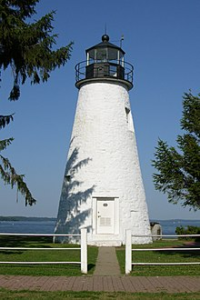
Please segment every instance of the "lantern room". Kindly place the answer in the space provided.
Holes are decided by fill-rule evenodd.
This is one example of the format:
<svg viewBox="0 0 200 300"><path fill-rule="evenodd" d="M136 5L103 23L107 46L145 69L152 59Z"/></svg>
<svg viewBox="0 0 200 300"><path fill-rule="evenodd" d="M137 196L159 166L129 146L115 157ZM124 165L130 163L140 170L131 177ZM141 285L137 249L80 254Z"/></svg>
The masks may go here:
<svg viewBox="0 0 200 300"><path fill-rule="evenodd" d="M105 35L102 36L102 42L86 50L87 60L96 61L107 61L118 60L118 62L121 58L123 60L125 52L120 48L117 46L113 44L109 43L109 36L105 34Z"/></svg>
<svg viewBox="0 0 200 300"><path fill-rule="evenodd" d="M80 63L76 65L76 87L80 88L81 85L89 80L103 80L101 79L110 80L117 80L117 81L121 80L126 82L130 90L133 86L132 82L133 80L133 66L125 61L124 57L125 53L121 48L109 42L109 37L106 33L102 37L102 42L86 50L86 61Z"/></svg>

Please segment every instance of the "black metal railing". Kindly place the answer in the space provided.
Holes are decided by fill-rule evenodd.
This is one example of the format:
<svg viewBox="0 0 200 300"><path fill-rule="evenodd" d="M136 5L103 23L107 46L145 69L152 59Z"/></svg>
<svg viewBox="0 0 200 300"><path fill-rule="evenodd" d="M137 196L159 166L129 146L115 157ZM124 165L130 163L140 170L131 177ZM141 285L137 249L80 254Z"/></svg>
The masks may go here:
<svg viewBox="0 0 200 300"><path fill-rule="evenodd" d="M92 62L84 61L79 63L75 66L76 76L76 83L77 83L84 80L93 79L100 79L107 78L118 79L126 81L130 84L132 85L133 83L133 69L134 69L132 65L128 63L120 61L94 61Z"/></svg>

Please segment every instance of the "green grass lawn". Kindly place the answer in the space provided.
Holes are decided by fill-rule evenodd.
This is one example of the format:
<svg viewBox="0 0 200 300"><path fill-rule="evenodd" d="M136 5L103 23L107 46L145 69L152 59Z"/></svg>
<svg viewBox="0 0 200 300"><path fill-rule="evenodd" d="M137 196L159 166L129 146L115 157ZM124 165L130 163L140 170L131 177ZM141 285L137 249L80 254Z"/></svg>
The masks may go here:
<svg viewBox="0 0 200 300"><path fill-rule="evenodd" d="M113 292L74 292L70 291L64 292L53 292L31 291L12 291L4 289L0 289L0 299L3 300L22 300L20 299L36 300L40 299L57 300L67 299L74 300L74 299L79 300L83 299L92 300L122 300L120 299L127 300L150 300L148 299L157 300L161 300L159 299L166 300L195 300L200 299L200 293L181 293L177 294L159 293L135 293Z"/></svg>
<svg viewBox="0 0 200 300"><path fill-rule="evenodd" d="M71 251L67 250L49 250L51 251L43 250L0 250L0 261L18 261L23 262L30 261L28 262L35 261L39 262L46 261L80 261L80 250L75 250ZM0 274L19 275L51 276L81 276L81 270L80 265L73 264L61 265L63 264L49 265L17 265L19 264L12 265L0 264ZM23 247L42 248L46 248L51 249L59 247L60 248L79 248L79 245L75 245L52 243L52 237L44 237L6 236L2 236L0 239L0 247ZM88 273L91 274L93 273L95 265L98 252L98 247L88 247Z"/></svg>
<svg viewBox="0 0 200 300"><path fill-rule="evenodd" d="M173 262L196 262L200 261L200 250L192 251L181 251L163 251L149 252L145 251L137 252L132 251L132 262L146 262L154 263L162 262L160 263ZM200 265L168 266L139 266L135 265L137 266L133 266L132 271L129 275L136 276L181 276L185 275L190 276L200 276ZM149 248L176 248L189 247L184 240L164 240L160 241L155 241L154 243L147 245L132 245L132 248L142 248L140 249ZM116 248L116 252L120 266L122 275L125 273L125 251L124 247ZM195 243L193 243L191 247L195 247ZM194 241L190 241L191 243Z"/></svg>

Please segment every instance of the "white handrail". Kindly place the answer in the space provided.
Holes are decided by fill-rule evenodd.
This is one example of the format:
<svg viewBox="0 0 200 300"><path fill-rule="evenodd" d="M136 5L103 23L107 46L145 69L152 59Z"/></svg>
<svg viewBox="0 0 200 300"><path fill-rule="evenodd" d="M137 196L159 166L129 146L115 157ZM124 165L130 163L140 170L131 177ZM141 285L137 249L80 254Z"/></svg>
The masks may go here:
<svg viewBox="0 0 200 300"><path fill-rule="evenodd" d="M184 251L188 250L186 251L196 250L200 250L200 248L189 248L183 247L185 248L144 248L146 249L134 248L130 250L135 251Z"/></svg>
<svg viewBox="0 0 200 300"><path fill-rule="evenodd" d="M52 237L57 236L70 236L68 237L75 236L80 236L81 238L81 234L49 234L35 233L37 234L29 233L0 233L0 236L44 236L49 237L54 236Z"/></svg>
<svg viewBox="0 0 200 300"><path fill-rule="evenodd" d="M132 235L131 230L127 230L126 232L125 247L125 273L128 274L131 272L133 264L134 265L171 265L169 266L176 265L200 265L200 261L198 262L177 262L169 263L171 262L164 263L158 262L160 263L145 263L141 262L133 263L132 260L132 252L135 251L191 251L200 250L200 248L199 247L191 248L192 247L175 248L132 248L132 237L160 237L160 235ZM176 235L178 234L174 235L163 235L161 236L170 237L196 237L200 237L200 234Z"/></svg>
<svg viewBox="0 0 200 300"><path fill-rule="evenodd" d="M49 261L37 262L38 261L31 262L33 261L29 262L27 261L25 262L21 261L17 262L15 261L11 262L10 260L10 262L6 261L7 262L1 261L0 260L0 264L27 264L25 265L34 264L32 265L37 264L45 265L49 264L47 265L64 264L80 264L80 262L69 262L67 261L63 262L65 261L50 262L51 261L47 262Z"/></svg>
<svg viewBox="0 0 200 300"><path fill-rule="evenodd" d="M80 261L65 261L49 262L45 261L41 262L34 261L28 262L18 261L0 261L0 264L27 264L25 265L32 264L47 264L51 265L56 264L80 264L82 273L87 273L88 269L87 264L87 229L83 228L82 230L81 228L81 234L45 234L17 233L0 233L0 236L31 236L29 237L36 236L48 237L67 236L79 236L81 239L81 246L79 247L67 248L55 247L51 248L31 247L30 248L26 247L0 247L0 251L3 250L43 250L47 251L64 250L64 251L71 250L80 250L81 254L80 257Z"/></svg>
<svg viewBox="0 0 200 300"><path fill-rule="evenodd" d="M152 265L157 265L161 266L164 265L168 266L179 265L200 265L200 262L182 262L166 263L143 263L137 262L139 263L132 263L132 265L149 265L147 266Z"/></svg>
<svg viewBox="0 0 200 300"><path fill-rule="evenodd" d="M29 248L25 247L0 247L0 250L46 250L50 251L57 250L65 250L63 251L72 250L78 250L82 249L80 247L78 248L63 248L65 247L61 248L46 248L30 247L31 248L27 247Z"/></svg>
<svg viewBox="0 0 200 300"><path fill-rule="evenodd" d="M184 234L178 235L180 234L176 234L170 235L172 234L167 235L169 234L155 235L134 235L136 234L130 236L135 237L199 237L200 235L200 234Z"/></svg>

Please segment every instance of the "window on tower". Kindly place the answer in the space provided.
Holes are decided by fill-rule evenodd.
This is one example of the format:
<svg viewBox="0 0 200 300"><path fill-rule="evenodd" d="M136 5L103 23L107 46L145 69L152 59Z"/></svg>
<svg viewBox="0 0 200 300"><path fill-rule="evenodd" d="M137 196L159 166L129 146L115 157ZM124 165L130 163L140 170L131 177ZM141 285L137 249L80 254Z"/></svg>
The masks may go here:
<svg viewBox="0 0 200 300"><path fill-rule="evenodd" d="M127 124L128 126L128 130L129 130L133 132L134 132L133 121L131 112L129 108L125 107L126 119Z"/></svg>

